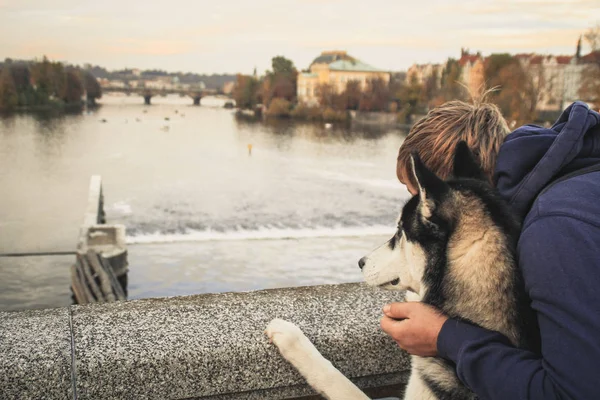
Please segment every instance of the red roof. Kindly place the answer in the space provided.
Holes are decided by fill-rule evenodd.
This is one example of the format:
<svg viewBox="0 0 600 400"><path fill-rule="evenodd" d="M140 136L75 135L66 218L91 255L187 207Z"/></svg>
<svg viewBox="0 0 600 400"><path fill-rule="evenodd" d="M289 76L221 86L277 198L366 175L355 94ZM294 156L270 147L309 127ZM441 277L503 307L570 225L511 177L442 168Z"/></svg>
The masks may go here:
<svg viewBox="0 0 600 400"><path fill-rule="evenodd" d="M541 55L535 55L531 57L530 62L531 65L538 65L542 64L542 62L545 57Z"/></svg>
<svg viewBox="0 0 600 400"><path fill-rule="evenodd" d="M571 56L556 56L557 63L560 64L569 64L571 61L573 57Z"/></svg>
<svg viewBox="0 0 600 400"><path fill-rule="evenodd" d="M580 61L584 63L596 63L600 64L600 50L598 50L581 57Z"/></svg>

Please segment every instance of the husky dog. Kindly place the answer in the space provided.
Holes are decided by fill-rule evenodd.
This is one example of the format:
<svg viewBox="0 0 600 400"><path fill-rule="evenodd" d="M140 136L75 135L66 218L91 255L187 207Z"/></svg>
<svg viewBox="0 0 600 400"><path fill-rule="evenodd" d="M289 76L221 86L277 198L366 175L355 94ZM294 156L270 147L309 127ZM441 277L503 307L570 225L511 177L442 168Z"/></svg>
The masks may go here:
<svg viewBox="0 0 600 400"><path fill-rule="evenodd" d="M395 236L358 262L367 284L393 290L407 290L407 300L420 301L436 307L449 317L472 323L504 334L514 346L538 350L537 327L516 262L516 246L521 227L505 202L495 193L466 144L462 142L457 145L454 156L453 179L445 182L428 169L416 154L412 155L412 169L420 192L404 205ZM268 325L266 333L282 354L305 378L312 387L328 399L337 400L369 399L366 395L338 371L317 350L296 326L286 321L275 319ZM442 358L412 356L412 368L404 399L475 399L475 395L459 381L452 365Z"/></svg>

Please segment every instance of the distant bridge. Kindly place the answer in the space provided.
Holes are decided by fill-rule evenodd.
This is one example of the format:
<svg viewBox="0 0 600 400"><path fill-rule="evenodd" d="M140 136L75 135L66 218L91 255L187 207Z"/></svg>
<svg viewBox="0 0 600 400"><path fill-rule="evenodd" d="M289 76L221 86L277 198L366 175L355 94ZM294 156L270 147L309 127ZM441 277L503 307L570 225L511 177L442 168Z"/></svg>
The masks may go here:
<svg viewBox="0 0 600 400"><path fill-rule="evenodd" d="M147 88L143 87L139 88L129 87L122 88L114 87L102 87L102 91L105 93L124 93L128 95L133 94L143 96L145 105L150 105L152 97L159 95L178 94L182 96L188 96L192 98L194 105L200 105L201 98L210 95L218 94L216 89L196 89L192 88L186 89L169 89Z"/></svg>

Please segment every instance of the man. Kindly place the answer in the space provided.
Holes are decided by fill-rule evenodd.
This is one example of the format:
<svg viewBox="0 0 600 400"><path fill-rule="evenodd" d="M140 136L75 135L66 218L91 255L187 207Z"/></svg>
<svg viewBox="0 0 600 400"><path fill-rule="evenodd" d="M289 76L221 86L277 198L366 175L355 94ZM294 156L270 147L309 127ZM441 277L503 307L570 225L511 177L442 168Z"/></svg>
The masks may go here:
<svg viewBox="0 0 600 400"><path fill-rule="evenodd" d="M523 126L507 136L506 124L493 105L450 102L432 111L411 130L399 153L397 168L398 178L416 195L416 186L409 171L409 154L417 150L427 166L443 178L450 173L454 145L464 139L478 156L484 169L493 180L500 194L510 205L523 223L518 246L518 261L533 308L537 315L541 338L541 355L513 347L502 334L451 319L423 303L396 303L385 306L381 328L409 353L422 356L439 356L454 362L460 380L483 399L600 399L600 388L597 381L600 377L600 114L589 109L585 103L577 102L565 110L554 126L548 129L530 125Z"/></svg>

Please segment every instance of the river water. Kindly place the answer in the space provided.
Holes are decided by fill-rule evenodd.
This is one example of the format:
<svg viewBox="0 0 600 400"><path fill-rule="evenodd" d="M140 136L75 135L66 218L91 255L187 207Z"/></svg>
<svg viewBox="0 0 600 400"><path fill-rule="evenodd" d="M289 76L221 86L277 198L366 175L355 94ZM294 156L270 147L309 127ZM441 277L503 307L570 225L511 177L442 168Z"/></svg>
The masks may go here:
<svg viewBox="0 0 600 400"><path fill-rule="evenodd" d="M141 97L105 96L97 111L64 116L16 115L0 118L0 253L74 250L85 207L90 175L102 175L107 222L126 224L129 256L129 299L361 281L357 260L393 233L397 215L409 192L395 178L395 158L405 133L400 131L370 131L284 121L266 124L240 121L215 98L205 98L201 107L193 107L189 98L155 97L152 106L144 106ZM0 309L9 310L70 305L70 269L74 256L0 258ZM252 155L248 154L248 144L252 144Z"/></svg>

